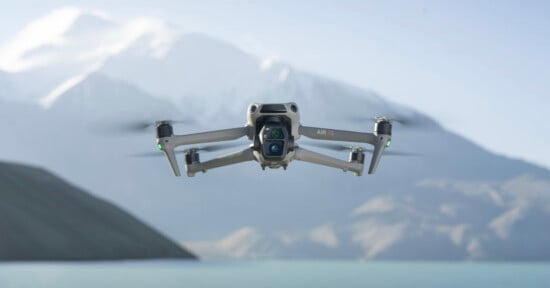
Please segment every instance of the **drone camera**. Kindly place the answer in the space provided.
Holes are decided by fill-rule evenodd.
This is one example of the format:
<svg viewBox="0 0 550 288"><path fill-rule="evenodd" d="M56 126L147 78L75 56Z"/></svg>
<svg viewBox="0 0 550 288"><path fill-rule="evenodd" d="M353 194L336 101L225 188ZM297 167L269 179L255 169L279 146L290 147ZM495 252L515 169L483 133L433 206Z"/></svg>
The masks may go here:
<svg viewBox="0 0 550 288"><path fill-rule="evenodd" d="M289 136L287 130L284 126L278 125L274 125L266 124L261 131L261 137L262 147L263 153L266 158L281 158L285 156L287 150L288 144L287 146Z"/></svg>
<svg viewBox="0 0 550 288"><path fill-rule="evenodd" d="M272 142L267 145L268 147L267 151L266 152L266 156L273 157L280 157L283 155L284 147L284 142L282 141L275 141L277 142Z"/></svg>
<svg viewBox="0 0 550 288"><path fill-rule="evenodd" d="M270 157L279 157L283 156L285 148L285 134L282 127L271 127L265 126L263 134L264 144L264 148L265 156Z"/></svg>
<svg viewBox="0 0 550 288"><path fill-rule="evenodd" d="M157 138L160 138L169 137L173 135L173 129L171 124L164 122L157 126Z"/></svg>

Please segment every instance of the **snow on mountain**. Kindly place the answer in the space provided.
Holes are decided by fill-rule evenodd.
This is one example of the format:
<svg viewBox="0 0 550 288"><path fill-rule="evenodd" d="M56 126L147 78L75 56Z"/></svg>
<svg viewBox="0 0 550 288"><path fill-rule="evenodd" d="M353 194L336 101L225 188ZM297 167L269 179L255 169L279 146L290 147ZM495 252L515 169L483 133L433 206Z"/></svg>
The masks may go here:
<svg viewBox="0 0 550 288"><path fill-rule="evenodd" d="M386 100L382 96L296 69L284 63L257 59L224 42L199 34L168 37L175 34L150 32L135 39L114 53L101 54L101 65L58 92L47 110L34 105L4 101L0 108L1 115L18 122L0 121L0 128L11 140L0 142L0 158L45 166L83 187L126 208L162 231L213 258L258 258L435 259L458 260L466 259L529 260L550 259L550 251L546 244L550 239L546 223L550 220L550 172L525 162L499 156L482 149L466 139L444 130L432 118ZM253 162L212 170L193 178L173 177L164 158L133 158L127 156L135 153L155 151L154 131L142 134L98 134L96 128L108 130L112 125L132 117L138 120L160 114L195 118L197 123L175 126L176 134L244 125L246 106L253 101L264 102L295 101L300 106L303 124L372 131L372 122L348 121L349 116L403 115L424 121L426 129L408 130L396 124L391 149L421 153L423 157L384 157L375 175L359 177L333 169L299 162L292 162L287 171L275 170L262 171L258 164ZM92 28L67 30L73 39L105 29L117 29L91 17L81 21ZM47 65L24 72L7 73L7 77L33 75L37 83L47 82ZM165 31L151 20L140 31ZM200 159L205 160L217 154L202 153ZM65 81L82 74L66 73ZM344 159L349 156L344 152L332 154ZM74 69L67 60L67 71ZM35 104L44 97L33 97ZM81 54L68 54L68 58Z"/></svg>
<svg viewBox="0 0 550 288"><path fill-rule="evenodd" d="M136 112L140 111L138 117L147 117L147 114L152 115L177 116L177 111L171 102L167 100L153 97L132 85L123 81L110 78L100 74L91 74L84 79L79 83L64 93L49 109L52 113L65 114L76 117L84 117L88 116L95 120L105 117L122 116L132 114L137 118Z"/></svg>
<svg viewBox="0 0 550 288"><path fill-rule="evenodd" d="M86 76L100 68L106 59L123 51L137 41L147 41L146 51L158 57L162 56L177 34L159 20L147 18L138 18L125 22L118 22L101 12L73 7L67 7L52 11L51 13L30 23L11 39L0 46L0 69L11 74L10 76L19 93L15 95L9 95L7 99L27 102L38 103L47 107L51 105L61 94L83 80Z"/></svg>
<svg viewBox="0 0 550 288"><path fill-rule="evenodd" d="M269 102L278 101L295 101L299 103L307 102L313 109L332 107L336 109L341 106L340 94L347 94L348 108L361 108L354 111L372 116L378 113L391 112L395 115L404 112L413 113L412 111L402 108L397 111L387 111L397 109L397 105L390 105L381 97L373 93L366 93L362 90L311 74L298 71L289 65L271 60L261 60L247 54L228 43L201 34L186 34L176 40L164 57L156 58L139 53L140 49L136 47L109 59L98 72L133 83L145 91L172 100L182 111L189 112L199 110L204 111L205 117L215 117L221 113L233 116L241 116L244 107L258 99ZM361 105L366 97L370 100L368 106Z"/></svg>

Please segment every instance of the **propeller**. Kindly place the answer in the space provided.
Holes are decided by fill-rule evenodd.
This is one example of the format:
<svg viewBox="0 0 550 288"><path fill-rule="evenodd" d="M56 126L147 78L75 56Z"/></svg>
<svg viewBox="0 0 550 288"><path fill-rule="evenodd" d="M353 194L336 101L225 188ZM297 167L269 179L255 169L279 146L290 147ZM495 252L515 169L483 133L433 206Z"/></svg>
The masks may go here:
<svg viewBox="0 0 550 288"><path fill-rule="evenodd" d="M138 158L158 157L164 156L164 154L160 151L156 151L158 152L151 152L141 153L131 154L127 156ZM180 151L175 151L176 154L181 154L186 152L184 151L178 150Z"/></svg>
<svg viewBox="0 0 550 288"><path fill-rule="evenodd" d="M171 119L156 121L134 121L126 123L123 123L119 125L115 125L115 127L119 127L119 131L130 132L141 132L157 126L164 123L173 125L176 124L192 124L194 123L193 119L189 118L190 119L185 119L169 120Z"/></svg>
<svg viewBox="0 0 550 288"><path fill-rule="evenodd" d="M190 148L183 151L186 152L192 150L198 151L213 152L227 149L243 145L243 143L227 143L223 144L213 144L194 148Z"/></svg>
<svg viewBox="0 0 550 288"><path fill-rule="evenodd" d="M391 123L397 123L404 127L411 128L419 128L430 127L435 124L423 117L415 116L409 116L411 117L403 116L376 116L376 117L358 116L349 118L350 121L355 122L373 122L377 123L378 122L387 121Z"/></svg>
<svg viewBox="0 0 550 288"><path fill-rule="evenodd" d="M398 117L384 116L378 116L373 118L375 122L379 122L386 121L394 123L398 123L404 126L411 127L412 127L416 126L420 124L420 121L418 121L413 118Z"/></svg>
<svg viewBox="0 0 550 288"><path fill-rule="evenodd" d="M304 144L317 147L335 151L348 151L354 149L358 149L371 153L373 152L373 149L365 147L356 146L352 146L340 144L332 143L324 143L306 142L308 143L304 143ZM389 150L385 150L383 155L398 156L422 156L421 154L409 152L397 151Z"/></svg>
<svg viewBox="0 0 550 288"><path fill-rule="evenodd" d="M194 147L183 150L178 150L174 152L177 154L182 154L186 153L190 151L198 151L213 152L227 149L243 145L243 143L227 143L223 144L215 144L198 147ZM158 151L159 152L150 152L134 154L129 155L129 156L134 157L155 157L164 156L162 152Z"/></svg>
<svg viewBox="0 0 550 288"><path fill-rule="evenodd" d="M99 134L114 135L143 132L150 131L157 126L162 123L175 124L193 124L195 123L194 119L190 118L184 118L180 119L170 119L158 121L139 120L129 119L130 120L112 119L114 120L105 119L100 123L94 124L91 128L92 131Z"/></svg>

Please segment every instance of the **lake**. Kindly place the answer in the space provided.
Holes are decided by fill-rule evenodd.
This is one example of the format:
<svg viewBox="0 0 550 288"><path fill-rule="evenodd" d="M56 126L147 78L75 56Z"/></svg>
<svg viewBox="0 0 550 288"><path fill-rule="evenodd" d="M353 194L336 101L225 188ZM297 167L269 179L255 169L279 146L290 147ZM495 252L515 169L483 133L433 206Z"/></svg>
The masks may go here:
<svg viewBox="0 0 550 288"><path fill-rule="evenodd" d="M500 288L513 287L550 287L550 263L436 262L386 262L382 261L368 262L338 261L265 261L221 262L202 261L198 262L182 261L116 261L112 262L20 262L0 264L0 288L49 287L63 288L110 287L165 287L335 287L496 287Z"/></svg>

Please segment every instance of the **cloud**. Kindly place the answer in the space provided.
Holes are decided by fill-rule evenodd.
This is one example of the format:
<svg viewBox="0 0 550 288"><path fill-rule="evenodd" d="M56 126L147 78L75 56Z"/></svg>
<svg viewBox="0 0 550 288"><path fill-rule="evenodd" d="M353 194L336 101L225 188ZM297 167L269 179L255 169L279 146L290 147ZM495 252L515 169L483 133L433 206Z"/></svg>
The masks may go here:
<svg viewBox="0 0 550 288"><path fill-rule="evenodd" d="M109 56L115 55L124 51L137 41L145 37L149 37L147 42L148 52L152 56L156 58L163 58L169 50L177 36L176 32L166 26L164 22L156 19L141 17L129 21L125 23L120 24L113 29L105 32L96 45L82 51L78 57L80 59L103 59Z"/></svg>
<svg viewBox="0 0 550 288"><path fill-rule="evenodd" d="M392 211L394 209L395 205L394 201L388 197L375 197L365 203L352 211L352 216L358 216L363 214L376 213L383 213Z"/></svg>
<svg viewBox="0 0 550 288"><path fill-rule="evenodd" d="M288 76L290 73L290 68L286 67L284 67L279 74L278 79L281 82L285 82L287 80Z"/></svg>
<svg viewBox="0 0 550 288"><path fill-rule="evenodd" d="M550 181L546 180L538 179L531 175L522 175L505 182L501 185L501 189L504 194L514 202L514 206L528 205L533 206L542 206L545 210L550 204Z"/></svg>
<svg viewBox="0 0 550 288"><path fill-rule="evenodd" d="M328 224L327 224L315 228L311 230L309 237L313 242L318 243L327 247L332 248L336 248L338 245L338 239L332 225Z"/></svg>
<svg viewBox="0 0 550 288"><path fill-rule="evenodd" d="M49 58L44 55L33 57L25 57L25 54L37 48L45 46L58 46L65 42L63 35L71 26L74 21L82 14L83 10L73 7L64 7L66 8L57 9L45 16L37 19L31 22L18 33L17 33L13 39L0 47L0 69L10 72L15 72L27 69L48 62Z"/></svg>
<svg viewBox="0 0 550 288"><path fill-rule="evenodd" d="M161 20L152 18L141 17L122 22L118 22L104 13L98 11L73 7L65 7L51 11L45 16L31 22L11 39L0 46L0 70L15 73L28 71L33 69L55 67L51 79L40 92L38 103L47 108L62 94L90 74L101 68L108 58L126 51L136 43L140 42L139 52L154 58L163 58L170 49L177 38L178 34Z"/></svg>
<svg viewBox="0 0 550 288"><path fill-rule="evenodd" d="M370 219L365 221L359 222L352 225L352 241L359 244L364 249L364 257L368 259L373 258L381 253L403 237L404 230L407 226L403 223L391 224L384 224L372 219Z"/></svg>
<svg viewBox="0 0 550 288"><path fill-rule="evenodd" d="M260 242L263 238L258 231L251 227L246 226L246 227L241 228L220 240L214 241L195 241L185 242L184 245L197 254L203 259L256 259L265 257L268 255L268 251L263 246L262 248Z"/></svg>
<svg viewBox="0 0 550 288"><path fill-rule="evenodd" d="M450 204L441 204L439 207L439 209L440 213L451 217L455 217L456 215L456 207Z"/></svg>
<svg viewBox="0 0 550 288"><path fill-rule="evenodd" d="M264 72L272 68L275 63L279 61L277 57L266 57L268 58L264 58L260 63L260 64L259 68L261 72Z"/></svg>
<svg viewBox="0 0 550 288"><path fill-rule="evenodd" d="M489 227L495 232L498 237L505 239L509 237L510 231L513 224L517 221L522 218L524 208L519 206L518 207L514 207L510 209L504 213L495 218L489 223Z"/></svg>
<svg viewBox="0 0 550 288"><path fill-rule="evenodd" d="M49 108L62 94L74 87L85 79L89 74L85 73L70 78L63 82L52 90L48 95L40 100L39 103L41 105L45 108Z"/></svg>
<svg viewBox="0 0 550 288"><path fill-rule="evenodd" d="M417 183L417 186L433 188L441 190L452 190L457 191L467 196L488 199L498 207L538 206L545 209L550 205L550 181L536 178L531 175L520 175L506 181L496 182L470 181L465 181L446 179L426 179Z"/></svg>
<svg viewBox="0 0 550 288"><path fill-rule="evenodd" d="M451 190L458 191L468 196L473 197L480 197L488 199L496 205L499 206L503 206L503 201L502 197L493 185L495 183L485 182L474 182L453 180L439 179L425 179L417 183L417 186L422 187L434 188L440 190Z"/></svg>
<svg viewBox="0 0 550 288"><path fill-rule="evenodd" d="M482 248L480 240L476 238L474 238L470 240L467 245L467 250L470 258L475 259L477 259L483 256Z"/></svg>
<svg viewBox="0 0 550 288"><path fill-rule="evenodd" d="M459 224L457 225L440 225L435 227L436 231L442 234L447 235L452 242L457 246L461 246L463 242L465 231L469 228L469 224Z"/></svg>
<svg viewBox="0 0 550 288"><path fill-rule="evenodd" d="M148 42L149 51L152 56L159 58L164 56L171 46L177 35L173 29L168 28L163 21L157 19L141 17L122 23L115 22L103 12L72 7L65 7L52 11L47 15L31 22L11 39L0 47L0 69L10 72L18 72L58 62L73 62L76 60L81 62L92 61L92 65L96 65L107 57L122 52L138 40L146 36L149 37ZM79 23L77 20L86 17L90 17L102 23L110 23L106 26L85 23ZM78 33L70 33L71 29L84 28ZM91 27L74 27L74 25ZM90 70L88 67L83 70ZM48 49L53 47L57 49Z"/></svg>
<svg viewBox="0 0 550 288"><path fill-rule="evenodd" d="M499 238L504 239L509 238L513 225L520 220L529 209L537 208L546 213L550 213L550 181L542 179L538 179L531 175L520 175L508 180L499 182L465 181L438 179L426 179L416 184L421 187L429 187L441 190L453 190L468 196L483 199L488 199L497 207L503 208L503 212L490 220L488 226ZM440 211L453 214L452 210L448 211L448 209L441 206Z"/></svg>
<svg viewBox="0 0 550 288"><path fill-rule="evenodd" d="M276 239L277 239L285 245L288 246L292 245L302 240L303 240L304 237L302 235L298 234L287 233L281 232L282 233L278 233L275 235Z"/></svg>

